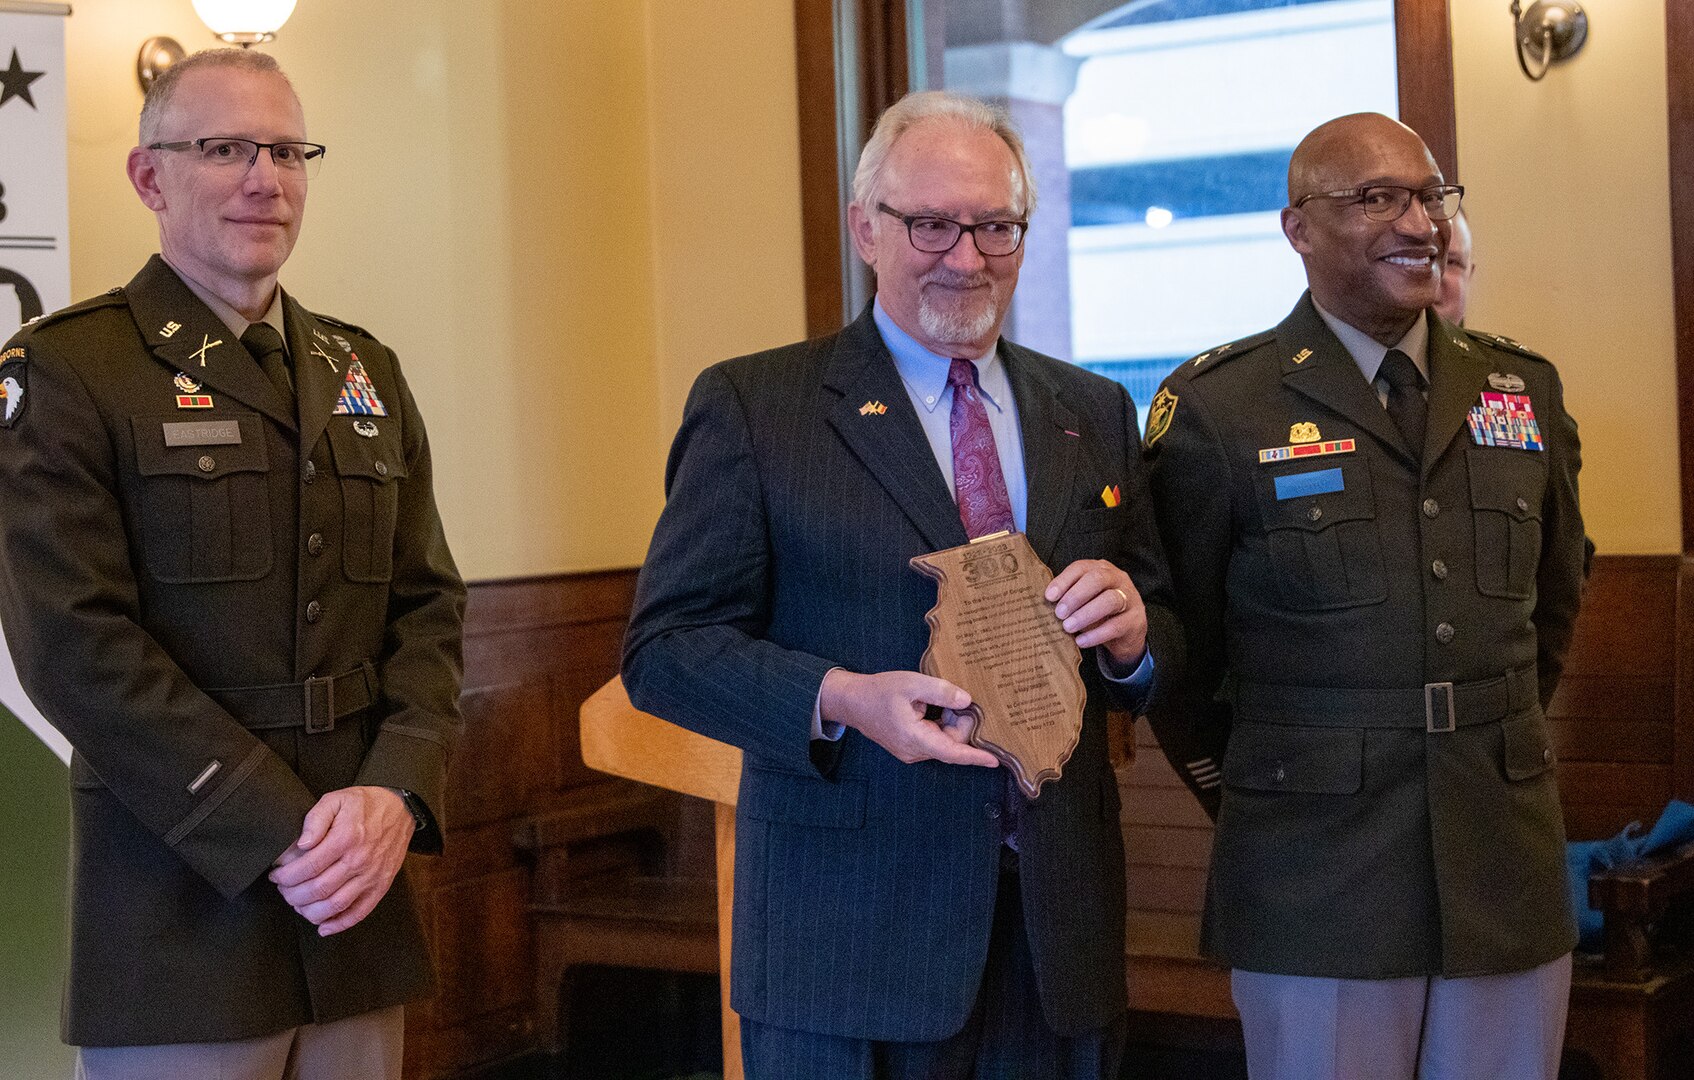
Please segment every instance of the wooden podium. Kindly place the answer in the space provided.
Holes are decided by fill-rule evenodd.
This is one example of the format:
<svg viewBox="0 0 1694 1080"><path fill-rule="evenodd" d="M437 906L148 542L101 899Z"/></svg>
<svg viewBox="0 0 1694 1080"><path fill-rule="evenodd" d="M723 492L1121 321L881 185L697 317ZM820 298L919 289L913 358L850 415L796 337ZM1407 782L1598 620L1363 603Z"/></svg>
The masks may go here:
<svg viewBox="0 0 1694 1080"><path fill-rule="evenodd" d="M735 811L741 767L741 750L694 733L634 708L619 678L614 678L589 697L580 709L582 757L587 765L600 771L712 801L715 805L716 860L724 1063L724 1080L743 1080L738 1018L730 1007L730 959L735 833Z"/></svg>

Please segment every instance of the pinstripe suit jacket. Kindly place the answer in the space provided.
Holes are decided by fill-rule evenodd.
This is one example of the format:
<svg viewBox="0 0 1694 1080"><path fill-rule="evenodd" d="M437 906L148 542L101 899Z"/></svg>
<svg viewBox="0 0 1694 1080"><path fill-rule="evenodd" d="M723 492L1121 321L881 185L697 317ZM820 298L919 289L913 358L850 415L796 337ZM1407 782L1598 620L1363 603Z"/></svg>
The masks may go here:
<svg viewBox="0 0 1694 1080"><path fill-rule="evenodd" d="M732 1004L741 1015L778 1026L872 1040L925 1041L949 1037L968 1019L985 961L998 872L1003 772L927 762L907 766L853 730L836 744L810 742L811 719L822 678L834 665L864 673L916 668L929 636L923 615L935 603L935 584L907 567L908 558L967 541L954 503L889 353L867 312L838 335L721 363L703 373L693 388L667 469L667 502L640 579L622 671L638 707L745 750L737 823ZM1149 601L1150 639L1160 675L1177 662L1174 621L1162 606L1167 572L1147 508L1134 406L1121 386L1004 341L1000 347L1018 406L1028 480L1027 531L1037 553L1055 570L1081 557L1108 558L1128 571ZM1092 656L1083 660L1089 695L1081 740L1060 781L1049 785L1020 822L1023 907L1046 1018L1063 1035L1095 1030L1124 1010L1124 874L1117 785L1107 759L1105 721L1110 692ZM1108 485L1122 485L1123 503L1108 509L1099 494ZM861 415L860 405L878 400L887 412Z"/></svg>

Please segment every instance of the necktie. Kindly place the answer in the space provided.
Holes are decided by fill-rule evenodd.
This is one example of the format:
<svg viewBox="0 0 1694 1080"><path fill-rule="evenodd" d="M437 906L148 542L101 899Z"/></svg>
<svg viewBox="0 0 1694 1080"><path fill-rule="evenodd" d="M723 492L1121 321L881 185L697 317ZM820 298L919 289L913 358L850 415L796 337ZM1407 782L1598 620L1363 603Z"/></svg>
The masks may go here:
<svg viewBox="0 0 1694 1080"><path fill-rule="evenodd" d="M954 358L947 379L953 390L950 424L954 469L954 485L960 516L968 535L973 538L1016 528L994 438L977 385L975 365L970 360ZM1019 846L1018 833L1023 799L1010 769L1006 769L1000 821L1003 844L1002 868L1015 868Z"/></svg>
<svg viewBox="0 0 1694 1080"><path fill-rule="evenodd" d="M992 430L977 387L975 365L969 360L953 358L947 380L954 390L950 418L955 493L961 519L969 537L974 538L1015 527L1006 486Z"/></svg>
<svg viewBox="0 0 1694 1080"><path fill-rule="evenodd" d="M259 322L251 325L241 338L241 343L252 355L262 370L273 383L284 401L292 407L294 400L292 380L281 335L269 324Z"/></svg>
<svg viewBox="0 0 1694 1080"><path fill-rule="evenodd" d="M1379 369L1378 375L1388 386L1387 412L1401 432L1415 455L1421 457L1426 426L1427 404L1422 391L1422 376L1409 356L1397 349L1388 351Z"/></svg>

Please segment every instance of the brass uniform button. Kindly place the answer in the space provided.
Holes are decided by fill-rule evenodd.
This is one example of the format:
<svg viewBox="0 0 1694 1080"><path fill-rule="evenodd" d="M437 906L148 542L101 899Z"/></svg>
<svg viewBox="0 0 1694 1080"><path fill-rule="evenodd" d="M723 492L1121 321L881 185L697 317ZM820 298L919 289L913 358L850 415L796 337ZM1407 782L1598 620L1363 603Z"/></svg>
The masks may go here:
<svg viewBox="0 0 1694 1080"><path fill-rule="evenodd" d="M1527 502L1524 498L1520 497L1516 501L1516 506L1520 512L1527 512L1529 507Z"/></svg>
<svg viewBox="0 0 1694 1080"><path fill-rule="evenodd" d="M324 548L324 539L320 533L314 533L309 536L306 546L308 553L313 556L320 556Z"/></svg>
<svg viewBox="0 0 1694 1080"><path fill-rule="evenodd" d="M1449 573L1448 568L1444 561L1438 559L1433 561L1431 568L1432 575L1439 580L1445 580Z"/></svg>
<svg viewBox="0 0 1694 1080"><path fill-rule="evenodd" d="M311 485L316 479L316 469L315 462L308 458L304 466L303 473L304 484Z"/></svg>
<svg viewBox="0 0 1694 1080"><path fill-rule="evenodd" d="M374 466L374 469L379 476L386 476L388 473L388 467L384 461L377 461Z"/></svg>
<svg viewBox="0 0 1694 1080"><path fill-rule="evenodd" d="M1314 505L1308 510L1308 519L1314 522L1319 521L1322 517L1322 508Z"/></svg>
<svg viewBox="0 0 1694 1080"><path fill-rule="evenodd" d="M1435 634L1437 641L1443 644L1448 644L1453 641L1456 633L1455 628L1449 623L1443 622L1436 627Z"/></svg>
<svg viewBox="0 0 1694 1080"><path fill-rule="evenodd" d="M306 620L310 623L317 623L322 618L322 606L319 601L314 600L309 602L306 608Z"/></svg>
<svg viewBox="0 0 1694 1080"><path fill-rule="evenodd" d="M1438 516L1440 512L1440 504L1433 498L1426 498L1422 504L1422 513L1428 518L1432 519Z"/></svg>
<svg viewBox="0 0 1694 1080"><path fill-rule="evenodd" d="M202 455L197 462L197 466L199 470L205 473L211 473L216 467L215 460L209 455Z"/></svg>

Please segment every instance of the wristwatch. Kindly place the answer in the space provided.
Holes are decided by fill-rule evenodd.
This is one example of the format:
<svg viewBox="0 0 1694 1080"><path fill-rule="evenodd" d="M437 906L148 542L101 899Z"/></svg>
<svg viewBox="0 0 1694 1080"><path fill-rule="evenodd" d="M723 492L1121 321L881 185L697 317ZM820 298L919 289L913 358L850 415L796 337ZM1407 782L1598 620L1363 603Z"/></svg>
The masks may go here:
<svg viewBox="0 0 1694 1080"><path fill-rule="evenodd" d="M415 825L415 834L423 834L432 827L433 821L422 799L414 793L406 789L393 789L401 797L406 808L413 818Z"/></svg>

